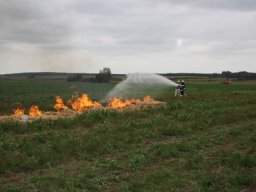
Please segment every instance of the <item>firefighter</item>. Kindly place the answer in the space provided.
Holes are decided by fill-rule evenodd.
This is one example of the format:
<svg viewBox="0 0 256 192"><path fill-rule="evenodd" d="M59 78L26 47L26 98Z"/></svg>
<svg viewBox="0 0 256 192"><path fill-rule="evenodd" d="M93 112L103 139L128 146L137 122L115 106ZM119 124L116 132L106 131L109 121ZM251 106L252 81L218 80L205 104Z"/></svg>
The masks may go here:
<svg viewBox="0 0 256 192"><path fill-rule="evenodd" d="M175 96L180 96L180 82L179 79L175 90Z"/></svg>
<svg viewBox="0 0 256 192"><path fill-rule="evenodd" d="M180 96L184 96L185 92L185 83L183 79L180 84Z"/></svg>

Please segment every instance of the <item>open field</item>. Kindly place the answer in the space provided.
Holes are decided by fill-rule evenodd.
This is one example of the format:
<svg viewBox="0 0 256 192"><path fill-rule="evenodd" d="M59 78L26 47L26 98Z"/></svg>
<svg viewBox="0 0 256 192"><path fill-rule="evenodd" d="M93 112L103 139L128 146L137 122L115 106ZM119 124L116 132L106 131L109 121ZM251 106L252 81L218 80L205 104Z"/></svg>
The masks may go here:
<svg viewBox="0 0 256 192"><path fill-rule="evenodd" d="M105 95L108 91L114 87L114 84L94 83L79 83L81 82L73 83L69 83L65 81L43 80L45 81L39 80L4 80L0 82L0 100L2 101L0 105L0 114L8 114L12 113L12 110L20 104L26 108L31 105L39 105L42 110L54 110L53 105L55 102L55 96L59 95L64 99L69 99L75 92L82 93L86 92L89 93L92 99L99 99Z"/></svg>
<svg viewBox="0 0 256 192"><path fill-rule="evenodd" d="M85 113L73 119L50 121L39 120L31 123L21 124L14 122L0 123L0 191L153 191L256 191L256 83L223 85L218 82L202 83L198 82L192 83L188 81L187 86L187 96L183 98L174 97L174 89L153 89L151 93L158 92L158 99L167 102L167 107L163 107L138 111L125 111L121 112L101 110ZM2 80L0 84L0 114L10 114L15 103L22 103L25 107L36 103L44 110L53 110L54 96L59 95L66 99L70 98L74 91L87 92L93 99L101 99L115 84L70 83L59 81L32 81Z"/></svg>
<svg viewBox="0 0 256 192"><path fill-rule="evenodd" d="M55 102L55 96L60 96L66 101L71 98L72 95L78 93L78 94L87 93L94 100L99 100L103 99L106 95L116 84L114 83L99 83L77 82L73 82L71 83L64 80L60 81L52 80L2 80L0 83L0 98L1 102L0 107L0 115L7 115L13 113L13 109L17 108L20 105L27 109L30 105L37 105L44 111L52 111L54 110L53 106ZM131 95L135 95L138 97L143 97L149 94L155 97L160 97L171 89L173 90L173 88L160 87L142 86L136 86L129 89Z"/></svg>

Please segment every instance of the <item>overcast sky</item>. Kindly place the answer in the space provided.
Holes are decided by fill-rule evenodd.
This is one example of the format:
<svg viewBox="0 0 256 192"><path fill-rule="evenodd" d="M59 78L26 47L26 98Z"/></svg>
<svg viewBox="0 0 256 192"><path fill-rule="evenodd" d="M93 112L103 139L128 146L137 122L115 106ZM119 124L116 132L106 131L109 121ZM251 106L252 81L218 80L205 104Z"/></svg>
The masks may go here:
<svg viewBox="0 0 256 192"><path fill-rule="evenodd" d="M0 74L22 72L79 72L84 73L97 72L104 67L110 67L113 73L151 72L155 73L196 72L207 73L220 72L228 70L233 72L242 71L256 72L256 0L42 0L0 0Z"/></svg>

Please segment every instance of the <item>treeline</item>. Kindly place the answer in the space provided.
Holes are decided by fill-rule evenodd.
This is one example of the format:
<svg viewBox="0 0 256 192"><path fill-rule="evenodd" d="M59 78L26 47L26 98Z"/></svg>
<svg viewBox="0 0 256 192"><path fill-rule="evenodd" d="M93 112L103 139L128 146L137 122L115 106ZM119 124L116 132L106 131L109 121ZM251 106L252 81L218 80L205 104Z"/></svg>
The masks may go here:
<svg viewBox="0 0 256 192"><path fill-rule="evenodd" d="M172 73L162 74L163 76L172 77L186 76L193 77L200 77L217 78L224 78L228 79L243 80L256 80L256 73L248 72L245 71L237 72L224 71L221 73Z"/></svg>
<svg viewBox="0 0 256 192"><path fill-rule="evenodd" d="M182 76L186 77L184 76L195 77L220 77L221 74L217 73L167 73L163 74L158 74L161 75L169 77L178 77Z"/></svg>
<svg viewBox="0 0 256 192"><path fill-rule="evenodd" d="M221 74L222 77L225 78L231 79L230 78L238 80L256 80L256 73L252 73L244 71L238 72L233 72L235 73L228 71L223 71Z"/></svg>
<svg viewBox="0 0 256 192"><path fill-rule="evenodd" d="M106 68L106 67L101 70L100 70L98 74L92 75L83 76L82 74L75 74L67 77L67 81L70 82L95 82L106 83L112 81L121 81L123 79L124 75L112 75L110 68Z"/></svg>
<svg viewBox="0 0 256 192"><path fill-rule="evenodd" d="M122 80L127 76L124 74L112 74L110 69L108 68L103 68L103 69L98 72L100 73L69 73L47 72L36 72L16 73L10 74L0 75L1 78L35 78L46 77L44 78L58 77L62 79L66 79L69 82L101 82L118 81ZM169 78L173 78L182 76L183 77L198 77L217 78L221 78L237 80L256 80L256 73L248 72L244 71L238 72L223 71L222 73L172 73L158 74Z"/></svg>

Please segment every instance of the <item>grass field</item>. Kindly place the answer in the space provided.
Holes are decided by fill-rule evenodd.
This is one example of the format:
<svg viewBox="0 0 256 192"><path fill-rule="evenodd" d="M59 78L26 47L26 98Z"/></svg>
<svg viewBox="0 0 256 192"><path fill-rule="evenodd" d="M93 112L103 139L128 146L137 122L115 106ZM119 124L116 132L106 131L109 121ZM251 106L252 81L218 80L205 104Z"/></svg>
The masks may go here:
<svg viewBox="0 0 256 192"><path fill-rule="evenodd" d="M171 94L169 89L162 90L159 99L168 102L166 107L157 108L140 111L126 111L122 112L101 110L85 113L73 119L50 121L39 120L31 123L21 124L14 122L0 123L0 191L124 191L207 191L256 191L256 84L249 83L224 85L217 83L191 84L187 83L187 96L183 98L175 98L173 88ZM6 80L0 82L0 114L7 114L12 113L10 107L19 102L26 106L33 104L38 104L45 110L51 110L55 94L68 99L74 90L70 88L72 84L56 81L22 81ZM92 98L99 99L112 88L115 84L99 84L77 83L75 88L80 92L88 92Z"/></svg>
<svg viewBox="0 0 256 192"><path fill-rule="evenodd" d="M32 105L39 105L42 110L54 110L53 106L55 102L55 96L59 95L66 100L70 98L74 92L82 93L85 92L89 93L92 99L99 99L107 93L111 89L114 87L114 84L108 83L110 84L98 83L69 83L65 81L60 81L46 80L42 81L38 80L31 81L25 80L2 80L0 83L0 100L2 101L0 105L0 114L10 114L15 107L21 104L25 109Z"/></svg>

